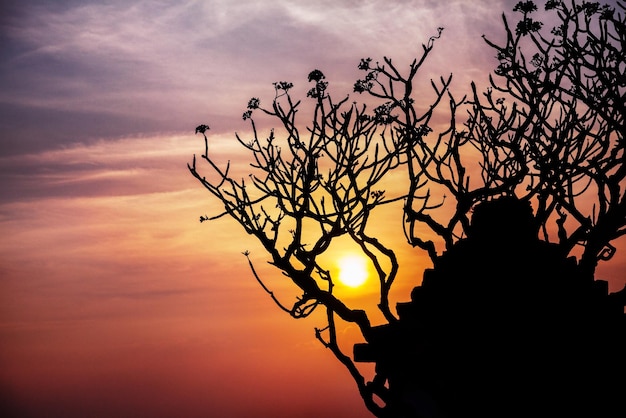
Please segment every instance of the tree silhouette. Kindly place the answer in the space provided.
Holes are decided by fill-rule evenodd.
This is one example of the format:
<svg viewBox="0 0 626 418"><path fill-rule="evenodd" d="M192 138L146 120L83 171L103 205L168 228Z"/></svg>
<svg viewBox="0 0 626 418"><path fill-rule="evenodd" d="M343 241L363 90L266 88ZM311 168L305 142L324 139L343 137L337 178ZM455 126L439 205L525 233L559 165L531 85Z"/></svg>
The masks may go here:
<svg viewBox="0 0 626 418"><path fill-rule="evenodd" d="M598 262L610 260L616 251L611 242L626 234L625 153L626 54L625 5L619 1L614 8L590 2L547 1L544 8L557 23L551 30L534 18L537 8L533 1L521 1L514 8L518 18L514 29L503 14L504 43L484 39L500 61L483 92L472 82L469 94L458 99L450 90L452 75L431 81L429 88L417 91L417 76L443 29L425 43L421 54L404 70L386 56L380 63L366 57L357 66L364 76L354 84L354 92L364 95L363 103L332 99L324 73L316 69L308 75L311 121L304 128L296 118L302 103L291 96L292 83L274 82L275 96L268 108L252 97L243 116L251 125L250 139L235 135L251 156L251 173L248 181L230 176L230 162L223 167L209 154L208 124L195 129L204 136L203 171L198 168L195 155L189 170L225 208L214 216L200 216L201 222L229 215L261 243L272 263L301 294L292 304L279 300L250 263L254 276L279 307L295 318L308 317L316 308L325 309L326 322L315 335L348 368L368 409L377 417L528 416L625 416L626 370L626 289L609 295L606 283L594 277ZM370 312L352 308L335 294L335 279L325 261L335 242L349 239L373 264L379 282L378 309L387 323L373 327ZM400 267L395 251L369 232L373 214L385 206L398 209L407 243L426 252L434 264L411 294L411 301L390 308L389 294ZM338 320L356 324L366 343L355 345L351 356L339 344ZM279 121L279 129L264 136L254 121L260 116ZM368 382L357 362L375 362L375 376ZM392 182L407 185L402 193L394 194L383 189Z"/></svg>

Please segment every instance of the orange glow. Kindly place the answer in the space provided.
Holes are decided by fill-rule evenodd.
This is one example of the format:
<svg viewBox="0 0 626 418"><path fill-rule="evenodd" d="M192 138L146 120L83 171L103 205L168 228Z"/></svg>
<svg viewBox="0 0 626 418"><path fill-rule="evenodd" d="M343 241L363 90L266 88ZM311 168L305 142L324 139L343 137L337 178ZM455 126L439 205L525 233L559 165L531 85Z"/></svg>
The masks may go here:
<svg viewBox="0 0 626 418"><path fill-rule="evenodd" d="M362 256L355 254L351 254L345 256L338 260L339 274L339 281L345 285L355 288L363 285L369 276L367 265L367 260Z"/></svg>

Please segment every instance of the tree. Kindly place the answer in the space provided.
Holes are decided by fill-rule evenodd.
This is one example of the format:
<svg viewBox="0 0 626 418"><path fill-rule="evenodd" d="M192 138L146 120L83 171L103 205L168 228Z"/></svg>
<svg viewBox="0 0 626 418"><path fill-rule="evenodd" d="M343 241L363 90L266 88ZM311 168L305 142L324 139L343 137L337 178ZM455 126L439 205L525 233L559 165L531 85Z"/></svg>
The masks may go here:
<svg viewBox="0 0 626 418"><path fill-rule="evenodd" d="M272 263L301 294L292 305L278 299L249 262L254 276L277 305L294 318L305 318L318 308L326 310L326 323L315 331L318 339L348 368L368 409L377 417L521 415L539 406L553 415L584 411L597 416L624 416L623 399L626 289L611 295L594 273L599 262L610 260L616 251L612 242L626 233L625 155L626 55L625 5L619 1L614 8L597 3L546 1L545 10L556 17L558 25L550 30L533 17L538 8L533 1L521 1L513 8L519 18L513 29L503 14L504 44L485 39L500 61L483 92L472 82L469 94L457 99L450 90L452 75L431 81L430 88L418 92L416 77L443 31L440 27L405 72L387 56L380 63L365 57L357 67L365 75L354 84L354 93L365 95L364 103L333 99L324 74L317 69L308 74L312 121L304 128L296 117L302 103L291 97L291 82L274 82L275 97L268 108L252 97L243 116L251 125L251 139L235 136L251 156L252 173L247 181L230 177L230 162L223 168L210 156L207 124L195 128L205 140L202 171L194 158L188 169L223 206L224 211L201 221L230 216L262 244ZM335 278L322 260L338 239L349 239L372 261L380 286L378 307L387 324L372 326L370 312L352 308L335 295ZM395 251L370 233L370 219L383 206L398 207L408 244L427 253L433 264L407 302L390 309L389 294L400 267ZM338 341L337 321L356 323L366 343L355 346L354 357L347 354ZM259 116L277 120L281 129L263 136L255 123ZM383 189L391 177L405 180L406 191L392 196ZM368 383L355 361L376 362L376 375ZM484 372L491 382L481 384L474 374ZM538 388L531 400L526 379ZM432 100L426 104L422 99L429 89ZM445 111L447 124L438 123ZM503 286L500 276L510 277ZM589 349L590 337L597 345Z"/></svg>

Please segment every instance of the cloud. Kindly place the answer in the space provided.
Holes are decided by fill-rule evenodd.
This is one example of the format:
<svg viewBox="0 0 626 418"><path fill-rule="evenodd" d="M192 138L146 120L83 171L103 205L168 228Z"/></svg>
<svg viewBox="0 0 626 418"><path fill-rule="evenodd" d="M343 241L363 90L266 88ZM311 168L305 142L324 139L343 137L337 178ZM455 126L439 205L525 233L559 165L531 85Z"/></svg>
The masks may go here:
<svg viewBox="0 0 626 418"><path fill-rule="evenodd" d="M125 196L178 191L182 189L199 186L188 172L186 165L192 162L194 153L200 156L204 151L203 138L190 131L189 135L168 135L131 137L114 140L101 140L86 144L76 144L62 148L11 156L0 157L0 173L7 182L0 202L31 201L43 198L71 198ZM232 133L228 135L210 135L210 152L224 167L230 159L232 169L248 175L248 163L243 161L239 144Z"/></svg>
<svg viewBox="0 0 626 418"><path fill-rule="evenodd" d="M492 20L499 14L500 2L496 0L474 3L469 7L461 1L437 2L426 0L345 2L265 1L146 1L68 2L51 5L45 2L25 2L21 9L2 22L2 32L7 40L6 57L0 69L2 123L7 153L22 153L30 148L43 149L74 142L136 134L181 131L209 119L219 132L232 131L249 96L272 93L271 82L287 79L306 92L305 76L312 68L320 68L348 94L353 80L359 76L356 67L359 57L370 56L378 60L385 54L407 64L439 26L447 27L430 71L445 73L482 65L477 49L485 50L479 35L500 26Z"/></svg>
<svg viewBox="0 0 626 418"><path fill-rule="evenodd" d="M222 38L241 23L235 23L242 13L232 16L219 8L211 12L203 2L173 3L169 2L110 2L87 4L61 10L41 6L33 8L8 28L9 37L17 47L0 70L0 81L4 86L0 99L4 108L10 108L11 116L3 116L10 128L2 133L16 150L24 151L23 141L40 148L92 138L115 136L131 133L173 131L195 126L202 115L229 105L231 91L248 83L237 79L237 45L228 45L232 40ZM48 142L36 140L34 125L54 140Z"/></svg>
<svg viewBox="0 0 626 418"><path fill-rule="evenodd" d="M249 74L256 69L244 65L263 55L271 63L273 58L282 55L281 44L289 39L288 29L298 32L278 9L259 2L192 1L180 2L152 2L141 1L131 3L123 2L91 3L61 11L35 8L26 20L11 30L12 36L29 47L10 62L16 69L35 64L34 71L30 71L31 94L17 98L18 103L53 107L57 109L74 109L141 114L141 109L130 109L132 103L148 103L161 102L185 95L184 101L194 100L191 94L196 90L200 97L205 88L215 85L222 76L230 75L231 86L243 82L232 76Z"/></svg>

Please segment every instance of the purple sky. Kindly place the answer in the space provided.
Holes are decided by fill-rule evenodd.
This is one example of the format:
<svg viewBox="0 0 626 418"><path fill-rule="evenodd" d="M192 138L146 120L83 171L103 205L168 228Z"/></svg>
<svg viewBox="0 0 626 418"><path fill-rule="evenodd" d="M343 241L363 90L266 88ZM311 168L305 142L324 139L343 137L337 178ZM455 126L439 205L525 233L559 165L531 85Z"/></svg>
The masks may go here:
<svg viewBox="0 0 626 418"><path fill-rule="evenodd" d="M161 133L186 132L199 121L208 119L221 132L231 132L240 125L239 116L250 95L271 93L271 83L280 79L303 84L309 71L316 67L327 73L327 77L350 92L350 82L357 76L356 65L361 57L391 55L397 60L409 60L439 25L447 28L432 62L435 74L453 72L459 76L459 88L467 77L485 76L478 72L494 54L479 39L482 34L497 36L501 10L511 10L512 1L265 1L27 1L5 4L1 22L2 58L0 78L3 88L0 96L3 154L30 152L98 139Z"/></svg>
<svg viewBox="0 0 626 418"><path fill-rule="evenodd" d="M482 85L496 62L482 35L497 41L502 38L501 12L512 15L513 0L446 1L416 0L271 0L93 1L6 0L0 3L0 230L5 238L0 243L0 406L9 405L21 417L250 417L325 417L360 418L369 417L348 374L314 339L315 319L296 323L277 309L255 283L240 252L250 248L259 266L264 266L264 253L228 220L199 225L198 216L212 210L213 203L186 170L186 164L203 146L192 130L200 123L210 124L218 157L240 163L233 134L248 129L241 117L250 96L272 99L272 82L286 80L296 83L295 94L307 92L306 74L316 67L325 73L337 97L351 93L360 58L389 56L407 65L439 26L446 28L424 72L428 78L454 73L453 91L465 94L471 79ZM623 282L624 260L618 259L604 272L616 287ZM424 268L422 253L409 268Z"/></svg>

